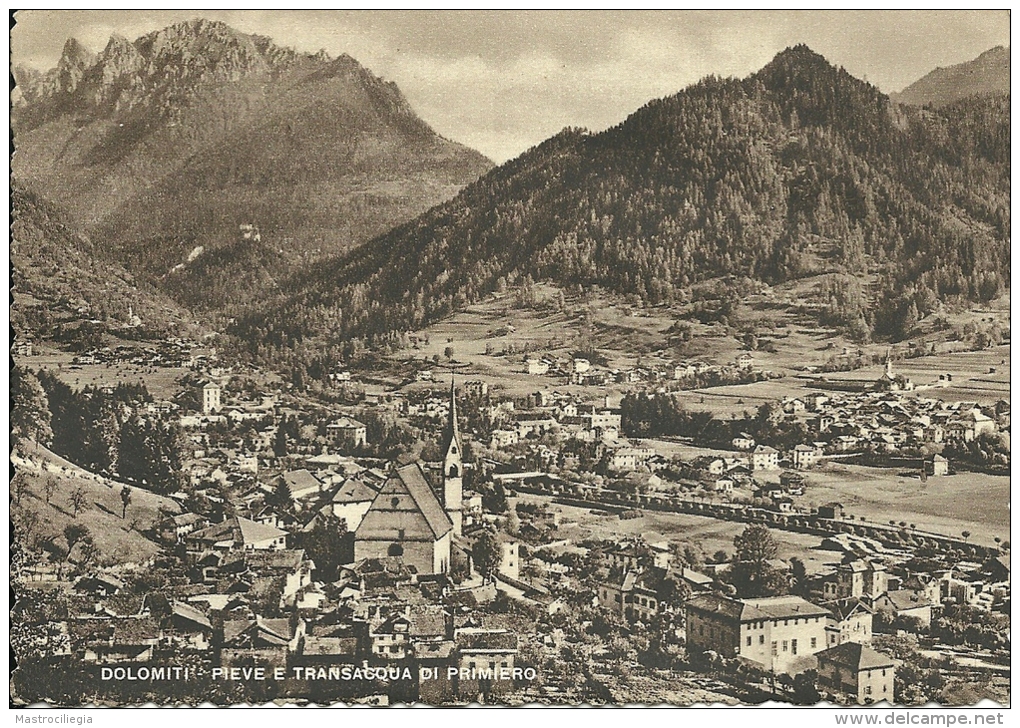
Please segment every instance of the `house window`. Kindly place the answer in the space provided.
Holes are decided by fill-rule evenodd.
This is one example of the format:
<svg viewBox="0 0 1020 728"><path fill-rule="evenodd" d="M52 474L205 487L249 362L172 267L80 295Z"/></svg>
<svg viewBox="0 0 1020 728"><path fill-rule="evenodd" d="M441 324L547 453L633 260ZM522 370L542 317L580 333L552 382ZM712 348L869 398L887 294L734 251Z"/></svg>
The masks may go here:
<svg viewBox="0 0 1020 728"><path fill-rule="evenodd" d="M797 655L797 639L793 639L791 643L791 650L793 655Z"/></svg>
<svg viewBox="0 0 1020 728"><path fill-rule="evenodd" d="M788 650L788 641L784 640L783 642L782 640L782 648L783 652L787 652Z"/></svg>
<svg viewBox="0 0 1020 728"><path fill-rule="evenodd" d="M778 644L775 640L771 643L771 647L772 655L775 656L779 653L777 648Z"/></svg>
<svg viewBox="0 0 1020 728"><path fill-rule="evenodd" d="M811 649L815 649L817 645L817 638L813 637L811 639Z"/></svg>
<svg viewBox="0 0 1020 728"><path fill-rule="evenodd" d="M882 677L885 677L886 675L886 671L887 670L883 669L881 675L882 673Z"/></svg>
<svg viewBox="0 0 1020 728"><path fill-rule="evenodd" d="M749 648L752 644L752 637L750 636L748 636L746 640L746 644Z"/></svg>
<svg viewBox="0 0 1020 728"><path fill-rule="evenodd" d="M869 686L866 686L864 691L866 695L870 695L872 692L872 688L869 684Z"/></svg>
<svg viewBox="0 0 1020 728"><path fill-rule="evenodd" d="M759 635L759 644L762 645L765 643L765 637L762 633L762 635Z"/></svg>

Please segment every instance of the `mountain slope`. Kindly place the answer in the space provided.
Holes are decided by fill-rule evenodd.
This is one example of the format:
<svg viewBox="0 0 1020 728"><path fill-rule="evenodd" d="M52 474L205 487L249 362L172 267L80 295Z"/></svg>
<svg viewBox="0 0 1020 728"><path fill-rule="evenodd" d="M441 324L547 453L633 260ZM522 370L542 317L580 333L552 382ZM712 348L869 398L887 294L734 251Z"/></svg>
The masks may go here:
<svg viewBox="0 0 1020 728"><path fill-rule="evenodd" d="M918 106L928 105L943 106L974 95L1003 94L1010 93L1010 48L998 46L983 53L974 60L944 68L937 68L898 93L890 95L893 101Z"/></svg>
<svg viewBox="0 0 1020 728"><path fill-rule="evenodd" d="M115 36L95 59L73 40L68 42L59 66L45 75L19 72L20 98L13 114L16 150L12 171L21 183L58 204L91 235L104 241L114 257L132 259L135 271L163 275L167 269L149 270L147 263L163 259L168 247L178 261L197 245L209 250L235 242L239 224L257 224L263 239L288 255L334 253L358 244L444 200L492 166L482 155L440 137L417 117L395 85L380 80L349 57L312 56L277 47L267 38L242 34L221 23L193 20L130 41Z"/></svg>
<svg viewBox="0 0 1020 728"><path fill-rule="evenodd" d="M817 272L819 258L851 278L876 278L871 295L843 291L832 306L836 318L859 331L898 337L913 317L932 312L941 299L987 297L1009 284L1009 102L1000 97L934 112L894 107L883 94L802 46L782 52L763 70L744 80L707 79L674 96L650 103L618 126L596 135L570 129L484 176L453 199L317 271L286 282L281 295L239 322L234 331L257 353L268 356L305 339L332 344L354 336L379 338L433 321L491 292L526 279L548 279L560 285L598 285L654 303L685 300L694 282L732 273L774 282Z"/></svg>
<svg viewBox="0 0 1020 728"><path fill-rule="evenodd" d="M10 252L15 303L11 310L11 325L21 334L51 335L62 322L85 318L101 320L115 327L129 324L131 312L139 317L148 331L169 331L185 324L189 318L179 306L117 264L104 260L97 254L96 246L67 225L60 212L34 195L14 185L11 190L12 219Z"/></svg>

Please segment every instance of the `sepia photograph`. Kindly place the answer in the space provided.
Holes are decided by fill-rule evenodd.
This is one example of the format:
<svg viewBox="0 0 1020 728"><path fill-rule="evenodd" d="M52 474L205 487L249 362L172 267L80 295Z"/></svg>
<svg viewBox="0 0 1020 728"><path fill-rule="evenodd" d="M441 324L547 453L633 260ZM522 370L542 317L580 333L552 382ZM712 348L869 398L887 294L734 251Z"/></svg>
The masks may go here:
<svg viewBox="0 0 1020 728"><path fill-rule="evenodd" d="M842 711L982 706L986 718L1011 702L1010 487L1010 11L22 10L10 13L10 706L668 706L722 709L765 704Z"/></svg>

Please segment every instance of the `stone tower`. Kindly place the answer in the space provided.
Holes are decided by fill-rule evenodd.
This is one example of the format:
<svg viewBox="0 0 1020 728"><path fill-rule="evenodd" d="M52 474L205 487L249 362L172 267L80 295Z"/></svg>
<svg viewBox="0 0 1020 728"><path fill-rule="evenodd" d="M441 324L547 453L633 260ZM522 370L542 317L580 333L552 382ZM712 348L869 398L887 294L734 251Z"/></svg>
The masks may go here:
<svg viewBox="0 0 1020 728"><path fill-rule="evenodd" d="M454 381L451 375L449 418L444 439L443 482L443 505L449 517L453 523L455 535L462 535L462 484L463 470L462 447L457 420L456 399Z"/></svg>

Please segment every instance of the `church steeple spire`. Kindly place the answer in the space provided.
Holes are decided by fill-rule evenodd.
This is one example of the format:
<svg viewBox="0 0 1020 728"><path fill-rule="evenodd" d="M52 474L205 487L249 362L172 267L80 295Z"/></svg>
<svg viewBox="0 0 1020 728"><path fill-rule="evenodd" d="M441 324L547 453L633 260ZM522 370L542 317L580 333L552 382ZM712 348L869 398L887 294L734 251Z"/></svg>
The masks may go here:
<svg viewBox="0 0 1020 728"><path fill-rule="evenodd" d="M447 451L453 442L459 443L459 429L457 419L456 394L454 377L451 373L450 397L449 408L449 418L446 429L445 438Z"/></svg>
<svg viewBox="0 0 1020 728"><path fill-rule="evenodd" d="M457 419L456 394L454 377L451 372L451 381L449 415L444 441L443 480L443 498L444 506L454 525L454 533L460 536L462 527L462 479L463 471L462 448Z"/></svg>

